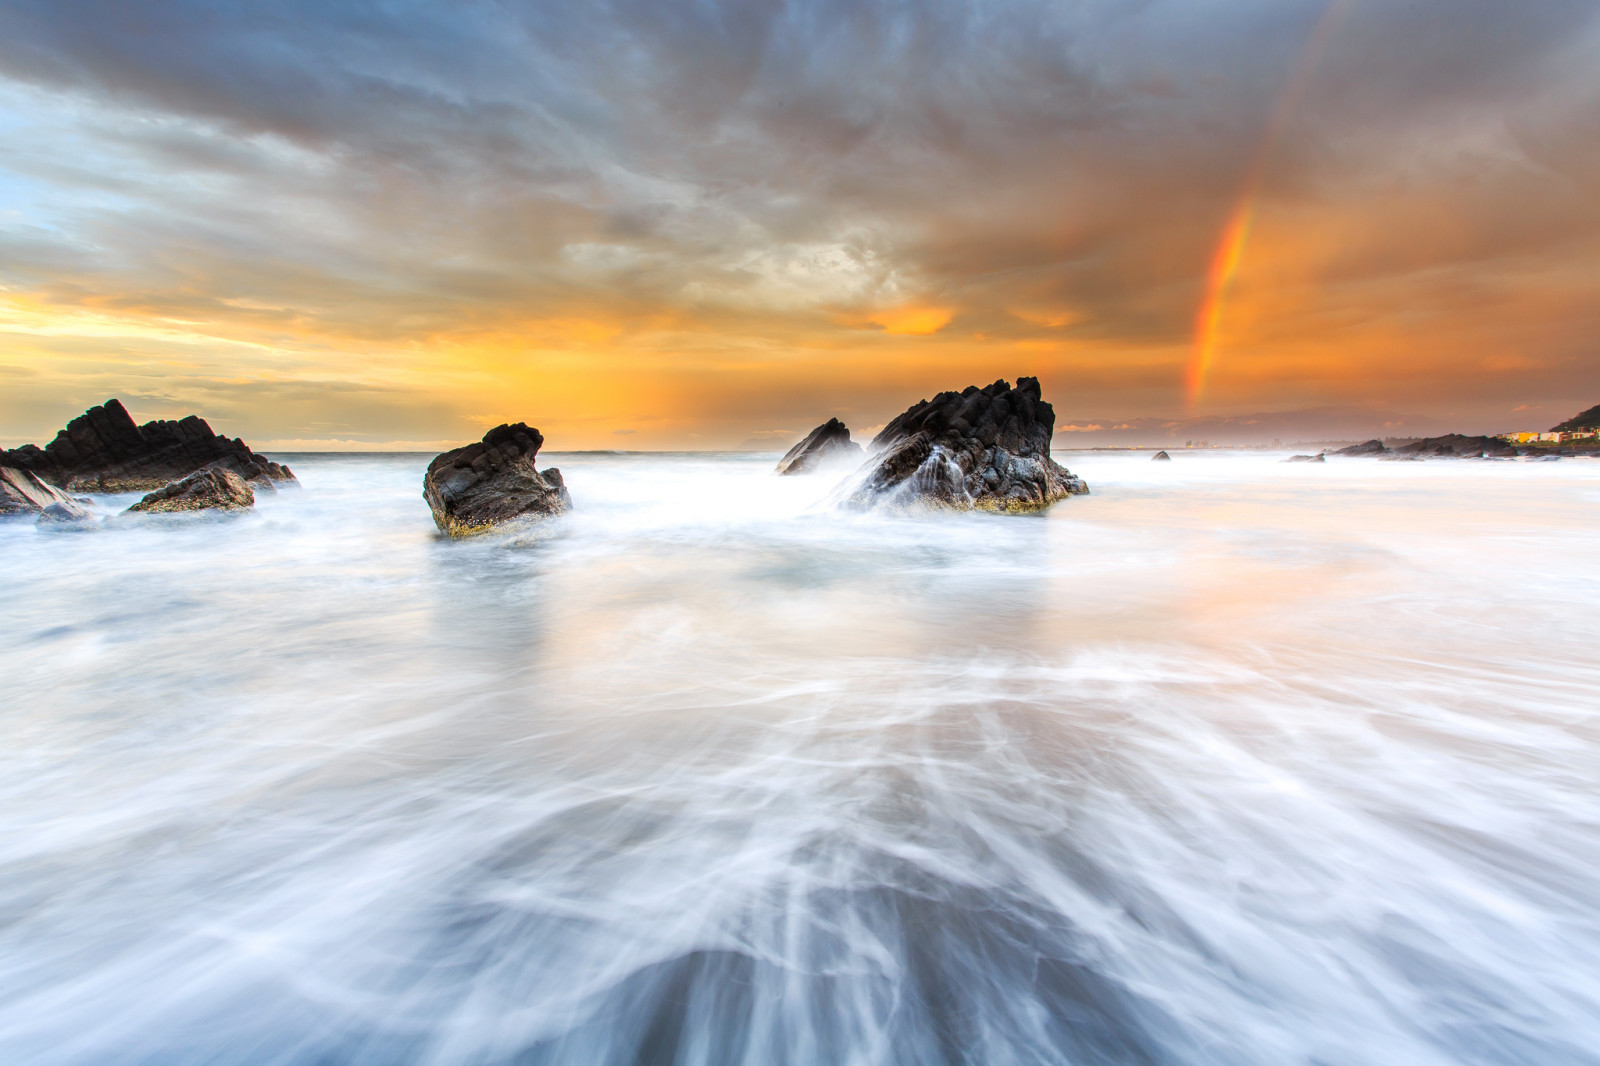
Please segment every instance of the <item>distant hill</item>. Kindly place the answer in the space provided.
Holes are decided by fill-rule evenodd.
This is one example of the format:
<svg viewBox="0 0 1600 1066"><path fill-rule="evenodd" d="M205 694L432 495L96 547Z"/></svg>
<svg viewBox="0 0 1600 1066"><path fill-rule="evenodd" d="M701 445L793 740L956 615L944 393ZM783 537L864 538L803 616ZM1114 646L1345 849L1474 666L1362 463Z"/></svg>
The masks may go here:
<svg viewBox="0 0 1600 1066"><path fill-rule="evenodd" d="M1551 432L1563 432L1587 429L1600 429L1600 405L1597 405L1551 428Z"/></svg>

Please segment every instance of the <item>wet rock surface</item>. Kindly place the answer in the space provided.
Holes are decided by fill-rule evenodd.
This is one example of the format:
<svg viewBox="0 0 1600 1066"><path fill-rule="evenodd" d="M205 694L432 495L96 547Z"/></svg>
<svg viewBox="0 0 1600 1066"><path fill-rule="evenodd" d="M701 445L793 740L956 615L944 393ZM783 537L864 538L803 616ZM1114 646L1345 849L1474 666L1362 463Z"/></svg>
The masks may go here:
<svg viewBox="0 0 1600 1066"><path fill-rule="evenodd" d="M228 467L244 480L263 482L294 482L290 469L254 453L243 441L216 434L204 419L192 415L177 421L157 420L137 425L119 400L112 399L74 419L43 449L31 444L0 454L0 465L17 467L71 492L125 492L155 490L216 463Z"/></svg>
<svg viewBox="0 0 1600 1066"><path fill-rule="evenodd" d="M127 513L180 513L210 510L227 511L243 511L254 506L254 495L249 485L234 470L218 467L207 467L179 480L172 482L149 494L129 508Z"/></svg>
<svg viewBox="0 0 1600 1066"><path fill-rule="evenodd" d="M1430 456L1436 457L1478 458L1483 457L1513 457L1519 454L1518 449L1507 441L1496 437L1450 434L1442 436L1427 438L1393 449L1397 454L1416 457Z"/></svg>
<svg viewBox="0 0 1600 1066"><path fill-rule="evenodd" d="M1151 457L1153 461L1171 461L1171 457L1166 450L1159 450Z"/></svg>
<svg viewBox="0 0 1600 1066"><path fill-rule="evenodd" d="M1313 455L1299 454L1292 456L1282 461L1288 463L1322 463L1326 461L1324 452Z"/></svg>
<svg viewBox="0 0 1600 1066"><path fill-rule="evenodd" d="M571 500L558 469L535 470L535 459L545 440L537 429L520 422L492 428L480 442L440 454L430 464L424 477L424 494L439 529L455 538L486 532L503 523L517 519L536 519L563 513L571 508Z"/></svg>
<svg viewBox="0 0 1600 1066"><path fill-rule="evenodd" d="M0 517L36 517L45 521L71 521L89 518L89 512L84 505L38 477L30 471L8 466L0 466Z"/></svg>
<svg viewBox="0 0 1600 1066"><path fill-rule="evenodd" d="M1372 439L1362 443L1335 450L1333 454L1343 456L1381 456L1391 454L1390 450L1380 439Z"/></svg>
<svg viewBox="0 0 1600 1066"><path fill-rule="evenodd" d="M776 472L780 475L793 475L812 472L829 463L860 458L864 453L859 443L852 441L847 426L837 418L830 418L828 422L817 427L784 455L777 465Z"/></svg>
<svg viewBox="0 0 1600 1066"><path fill-rule="evenodd" d="M1039 510L1071 494L1087 493L1087 486L1049 456L1054 424L1054 407L1042 400L1038 379L1023 377L1013 389L1004 379L987 386L942 393L911 408L888 423L869 446L871 467L848 498L848 505L860 508L884 506L928 506L1016 513Z"/></svg>

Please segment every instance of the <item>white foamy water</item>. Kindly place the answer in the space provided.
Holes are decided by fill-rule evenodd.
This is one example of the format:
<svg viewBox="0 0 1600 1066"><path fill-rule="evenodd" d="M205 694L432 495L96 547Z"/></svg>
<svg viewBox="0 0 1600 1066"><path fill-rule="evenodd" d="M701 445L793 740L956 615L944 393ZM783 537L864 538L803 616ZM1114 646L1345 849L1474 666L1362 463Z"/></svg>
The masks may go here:
<svg viewBox="0 0 1600 1066"><path fill-rule="evenodd" d="M237 520L153 523L76 534L0 524L0 696L0 1062L33 1064L655 1063L1578 1064L1600 1054L1600 461L1279 464L1272 456L1182 455L1164 465L1140 455L1065 455L1095 491L1039 517L879 517L826 510L827 481L770 477L773 457L557 456L579 510L536 536L440 541L419 493L425 457L290 457L304 484Z"/></svg>

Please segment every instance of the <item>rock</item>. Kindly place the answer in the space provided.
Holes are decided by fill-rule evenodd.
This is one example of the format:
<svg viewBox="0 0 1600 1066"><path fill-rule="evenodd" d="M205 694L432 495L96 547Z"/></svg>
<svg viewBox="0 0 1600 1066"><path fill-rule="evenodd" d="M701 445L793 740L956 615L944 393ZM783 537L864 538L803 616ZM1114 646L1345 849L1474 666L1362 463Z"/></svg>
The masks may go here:
<svg viewBox="0 0 1600 1066"><path fill-rule="evenodd" d="M43 480L76 492L118 492L155 490L213 464L223 464L245 480L259 483L296 480L290 469L256 454L240 440L217 435L204 420L192 415L177 421L157 420L137 426L119 400L112 399L74 419L43 450L31 444L0 454L0 464L23 468Z"/></svg>
<svg viewBox="0 0 1600 1066"><path fill-rule="evenodd" d="M127 513L174 513L207 510L240 511L251 508L255 501L250 485L231 469L207 467L166 485L129 507Z"/></svg>
<svg viewBox="0 0 1600 1066"><path fill-rule="evenodd" d="M53 503L43 508L35 522L42 525L68 525L91 524L95 516L80 502L70 499Z"/></svg>
<svg viewBox="0 0 1600 1066"><path fill-rule="evenodd" d="M834 461L856 459L863 454L859 444L851 440L848 428L836 417L817 427L786 453L777 465L776 472L780 475L791 475L813 472L820 467Z"/></svg>
<svg viewBox="0 0 1600 1066"><path fill-rule="evenodd" d="M1449 434L1444 436L1428 438L1395 448L1398 454L1418 457L1427 456L1469 458L1504 456L1513 457L1519 454L1517 448L1506 441L1495 437Z"/></svg>
<svg viewBox="0 0 1600 1066"><path fill-rule="evenodd" d="M1325 462L1325 453L1318 453L1315 455L1296 454L1282 461L1289 463L1306 463L1313 462L1320 463Z"/></svg>
<svg viewBox="0 0 1600 1066"><path fill-rule="evenodd" d="M51 519L81 519L89 517L89 512L78 502L29 471L10 466L0 466L0 517L27 516L40 516L51 510Z"/></svg>
<svg viewBox="0 0 1600 1066"><path fill-rule="evenodd" d="M1378 439L1372 439L1363 443L1336 450L1333 454L1345 456L1378 456L1391 454L1389 449Z"/></svg>
<svg viewBox="0 0 1600 1066"><path fill-rule="evenodd" d="M928 506L1016 513L1039 510L1071 494L1088 493L1088 486L1050 458L1050 441L1055 420L1052 406L1042 400L1038 379L1023 377L1014 388L1002 379L986 387L940 393L897 416L871 441L869 467L848 498L847 505L859 508L883 506Z"/></svg>
<svg viewBox="0 0 1600 1066"><path fill-rule="evenodd" d="M1171 461L1171 458L1167 451L1161 450L1152 455L1152 461Z"/></svg>
<svg viewBox="0 0 1600 1066"><path fill-rule="evenodd" d="M480 442L440 454L430 464L424 478L424 494L439 529L455 538L485 532L500 524L518 518L543 518L570 510L571 500L558 469L535 470L535 459L544 439L537 429L519 423L501 425L490 430Z"/></svg>

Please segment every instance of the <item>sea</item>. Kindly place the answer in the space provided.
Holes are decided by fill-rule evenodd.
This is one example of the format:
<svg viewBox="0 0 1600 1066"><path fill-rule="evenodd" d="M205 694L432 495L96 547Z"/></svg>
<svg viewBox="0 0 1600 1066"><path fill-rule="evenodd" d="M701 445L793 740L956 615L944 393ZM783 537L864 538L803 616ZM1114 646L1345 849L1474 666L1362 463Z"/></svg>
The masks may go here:
<svg viewBox="0 0 1600 1066"><path fill-rule="evenodd" d="M117 520L80 530L0 523L0 1063L105 1066L423 1064L1175 1064L1349 1066L1600 1063L1600 460L1282 463L1285 453L1204 451L1154 463L1142 452L1057 453L1093 490L1035 516L842 511L831 476L780 478L761 454L557 454L575 509L548 524L455 542L438 536L421 495L425 455L286 455L301 480L238 517Z"/></svg>

